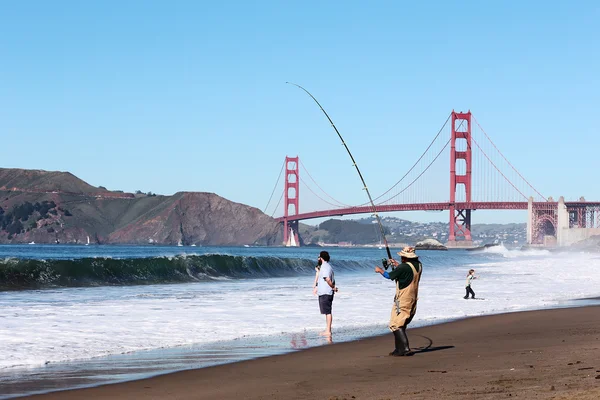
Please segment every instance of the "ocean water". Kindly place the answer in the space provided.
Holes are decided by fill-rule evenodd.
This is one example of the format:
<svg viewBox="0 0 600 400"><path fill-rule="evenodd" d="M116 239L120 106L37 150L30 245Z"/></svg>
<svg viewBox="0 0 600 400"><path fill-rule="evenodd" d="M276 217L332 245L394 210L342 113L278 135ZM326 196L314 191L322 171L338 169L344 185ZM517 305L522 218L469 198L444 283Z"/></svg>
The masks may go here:
<svg viewBox="0 0 600 400"><path fill-rule="evenodd" d="M287 352L329 343L317 333L323 329L325 322L312 291L318 248L107 246L14 245L0 247L0 399L32 393L134 379L156 374ZM546 250L518 250L497 246L481 251L419 251L424 270L420 287L418 310L411 328L470 316L576 305L576 299L600 296L600 255L577 252L552 253ZM333 341L337 342L386 333L395 285L372 271L385 255L385 250L359 248L329 248L339 290L333 304ZM478 277L472 285L479 300L464 300L464 282L469 268L474 268Z"/></svg>

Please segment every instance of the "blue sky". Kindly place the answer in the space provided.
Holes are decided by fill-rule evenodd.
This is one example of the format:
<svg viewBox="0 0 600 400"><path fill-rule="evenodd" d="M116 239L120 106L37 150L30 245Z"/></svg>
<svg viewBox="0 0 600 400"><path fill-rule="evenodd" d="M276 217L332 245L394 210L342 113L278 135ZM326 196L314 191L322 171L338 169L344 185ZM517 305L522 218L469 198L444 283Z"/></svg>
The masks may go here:
<svg viewBox="0 0 600 400"><path fill-rule="evenodd" d="M335 197L351 204L367 200L359 181L336 135L311 99L285 81L300 83L315 95L336 123L358 162L373 194L382 193L409 168L453 110L471 110L503 153L535 187L547 196L600 200L598 141L600 90L600 4L593 1L553 2L532 1L472 2L354 2L350 1L254 2L58 1L54 2L24 1L0 3L0 132L2 136L2 167L69 171L93 185L128 191L140 190L164 194L186 191L211 191L232 200L264 209L285 156L299 156L316 180ZM525 222L523 214L478 211L476 222ZM446 220L448 216L423 212L397 215L412 220Z"/></svg>

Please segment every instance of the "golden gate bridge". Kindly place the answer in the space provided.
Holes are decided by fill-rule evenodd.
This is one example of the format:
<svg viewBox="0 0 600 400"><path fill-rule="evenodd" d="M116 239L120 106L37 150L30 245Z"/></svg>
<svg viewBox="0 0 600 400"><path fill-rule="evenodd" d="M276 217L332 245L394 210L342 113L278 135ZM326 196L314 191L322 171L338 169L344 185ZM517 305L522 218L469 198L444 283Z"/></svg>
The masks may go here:
<svg viewBox="0 0 600 400"><path fill-rule="evenodd" d="M473 210L528 210L527 231L528 244L539 245L564 244L596 234L600 234L600 201L585 201L584 197L574 201L554 200L541 194L510 162L500 151L470 111L466 112L452 111L435 137L408 171L403 174L391 187L373 199L375 208L369 203L350 205L339 201L330 195L316 182L298 157L286 157L275 186L265 209L266 213L283 175L283 191L271 214L283 225L284 244L291 240L300 243L298 235L298 221L310 219L357 214L408 211L449 211L448 246L472 246L471 227ZM307 192L321 203L309 211L300 211L300 192ZM443 193L442 176L446 176L449 192ZM300 174L301 166L308 180L303 179Z"/></svg>

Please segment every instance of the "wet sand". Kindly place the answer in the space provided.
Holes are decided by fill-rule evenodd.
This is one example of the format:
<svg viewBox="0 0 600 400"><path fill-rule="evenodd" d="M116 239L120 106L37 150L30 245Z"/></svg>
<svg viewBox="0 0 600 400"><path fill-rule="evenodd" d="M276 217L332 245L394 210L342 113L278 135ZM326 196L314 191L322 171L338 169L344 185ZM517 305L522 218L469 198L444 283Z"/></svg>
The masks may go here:
<svg viewBox="0 0 600 400"><path fill-rule="evenodd" d="M41 400L102 399L331 399L493 399L508 398L543 399L600 399L600 305L576 308L533 311L472 318L443 324L407 330L411 346L418 351L411 357L391 357L387 355L394 347L391 333L384 336L308 349L299 352L206 368L179 372L147 379L90 388L27 397Z"/></svg>

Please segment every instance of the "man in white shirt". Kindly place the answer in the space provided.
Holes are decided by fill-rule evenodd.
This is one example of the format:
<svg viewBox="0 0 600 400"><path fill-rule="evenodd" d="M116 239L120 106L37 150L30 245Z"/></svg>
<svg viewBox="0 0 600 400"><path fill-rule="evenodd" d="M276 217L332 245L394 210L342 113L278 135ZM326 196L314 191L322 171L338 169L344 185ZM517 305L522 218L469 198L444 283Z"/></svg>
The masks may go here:
<svg viewBox="0 0 600 400"><path fill-rule="evenodd" d="M330 257L328 251L321 251L318 260L319 269L313 292L314 294L318 295L319 301L320 312L326 316L326 329L322 334L323 336L330 337L332 336L332 332L331 328L332 324L332 305L334 294L339 289L335 286L334 271L329 263Z"/></svg>

